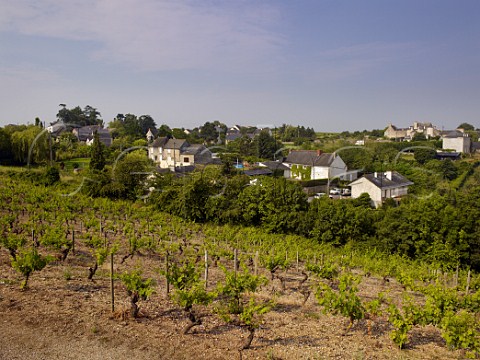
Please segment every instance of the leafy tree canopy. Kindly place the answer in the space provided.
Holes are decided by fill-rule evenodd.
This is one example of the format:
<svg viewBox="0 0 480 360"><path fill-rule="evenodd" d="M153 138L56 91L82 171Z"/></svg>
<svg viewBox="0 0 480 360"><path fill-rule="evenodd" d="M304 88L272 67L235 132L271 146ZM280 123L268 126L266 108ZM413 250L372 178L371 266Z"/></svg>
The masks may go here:
<svg viewBox="0 0 480 360"><path fill-rule="evenodd" d="M475 130L474 126L468 123L464 122L465 123L461 123L457 128L459 128L460 130L460 128L465 130L466 131Z"/></svg>
<svg viewBox="0 0 480 360"><path fill-rule="evenodd" d="M84 109L81 109L80 106L70 109L63 107L57 114L58 119L66 124L71 125L71 124L80 126L99 125L103 125L103 121L100 112L95 108L87 104Z"/></svg>

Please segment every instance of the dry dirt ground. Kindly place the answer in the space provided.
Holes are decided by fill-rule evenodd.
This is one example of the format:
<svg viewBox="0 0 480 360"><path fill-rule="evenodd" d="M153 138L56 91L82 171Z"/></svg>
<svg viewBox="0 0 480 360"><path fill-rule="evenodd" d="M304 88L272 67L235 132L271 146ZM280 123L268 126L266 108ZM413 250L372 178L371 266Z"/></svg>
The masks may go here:
<svg viewBox="0 0 480 360"><path fill-rule="evenodd" d="M129 299L121 282L115 281L116 312L111 312L108 265L98 271L93 282L87 279L87 270L93 259L86 250L69 256L65 261L50 264L43 270L32 275L28 290L20 291L21 277L11 268L8 253L0 249L0 360L81 359L129 359L393 359L462 359L462 352L447 350L438 330L432 327L414 328L410 333L410 343L406 350L399 350L389 338L390 328L385 318L376 319L369 335L366 320L360 321L345 335L347 320L339 316L323 315L313 296L302 306L302 295L295 291L296 281L300 275L293 270L289 273L285 291L280 291L280 282L276 279L261 290L262 296L271 297L272 291L277 293L277 306L265 316L264 322L257 331L250 349L239 352L239 348L248 334L246 330L225 323L210 311L200 310L205 313L202 326L195 327L192 334L182 335L181 331L187 322L184 313L171 302L165 292L165 281L155 270L161 267L161 262L146 256L129 259L123 264L115 264L116 273L141 266L146 275L157 279L156 292L150 299L140 303L142 317L135 320L125 315ZM360 286L361 295L366 299L381 291L390 290L391 298L400 298L401 287L392 280L385 285L381 279L364 277ZM212 268L210 272L214 278L222 275L218 269Z"/></svg>

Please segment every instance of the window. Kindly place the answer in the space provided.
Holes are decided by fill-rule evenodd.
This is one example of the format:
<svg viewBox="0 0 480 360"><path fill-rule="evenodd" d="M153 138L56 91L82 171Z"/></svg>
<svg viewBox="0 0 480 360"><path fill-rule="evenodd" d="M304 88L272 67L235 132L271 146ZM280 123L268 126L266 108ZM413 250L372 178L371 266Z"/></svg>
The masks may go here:
<svg viewBox="0 0 480 360"><path fill-rule="evenodd" d="M156 154L154 157L155 162L156 161L158 160L158 156Z"/></svg>
<svg viewBox="0 0 480 360"><path fill-rule="evenodd" d="M184 157L183 162L185 163L189 163L189 157Z"/></svg>

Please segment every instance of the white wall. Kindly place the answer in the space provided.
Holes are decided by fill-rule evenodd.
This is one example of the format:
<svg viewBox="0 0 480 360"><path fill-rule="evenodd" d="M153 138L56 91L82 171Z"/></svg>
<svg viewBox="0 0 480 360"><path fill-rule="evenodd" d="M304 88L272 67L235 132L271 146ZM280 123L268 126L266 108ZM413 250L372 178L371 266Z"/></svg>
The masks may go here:
<svg viewBox="0 0 480 360"><path fill-rule="evenodd" d="M322 167L316 166L311 168L311 178L312 180L323 179L327 179L329 175L328 167Z"/></svg>
<svg viewBox="0 0 480 360"><path fill-rule="evenodd" d="M382 203L381 190L372 183L365 178L361 178L351 185L351 198L356 198L360 197L360 195L364 193L368 193L373 202L377 206Z"/></svg>
<svg viewBox="0 0 480 360"><path fill-rule="evenodd" d="M443 138L443 142L442 149L448 149L463 153L470 153L471 138L467 137L458 137L456 138Z"/></svg>
<svg viewBox="0 0 480 360"><path fill-rule="evenodd" d="M344 161L338 156L336 156L332 163L330 167L330 179L334 178L339 177L347 172L347 167Z"/></svg>

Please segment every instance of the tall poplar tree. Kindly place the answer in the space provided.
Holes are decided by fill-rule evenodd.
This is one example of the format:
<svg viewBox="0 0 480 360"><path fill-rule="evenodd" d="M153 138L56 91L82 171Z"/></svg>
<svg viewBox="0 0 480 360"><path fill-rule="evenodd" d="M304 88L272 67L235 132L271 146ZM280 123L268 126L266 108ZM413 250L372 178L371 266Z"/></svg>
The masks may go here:
<svg viewBox="0 0 480 360"><path fill-rule="evenodd" d="M94 135L94 139L91 150L91 154L90 169L93 170L102 171L104 168L106 163L104 149L104 145L100 142L98 133L95 131Z"/></svg>

